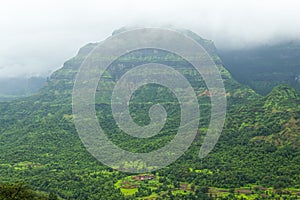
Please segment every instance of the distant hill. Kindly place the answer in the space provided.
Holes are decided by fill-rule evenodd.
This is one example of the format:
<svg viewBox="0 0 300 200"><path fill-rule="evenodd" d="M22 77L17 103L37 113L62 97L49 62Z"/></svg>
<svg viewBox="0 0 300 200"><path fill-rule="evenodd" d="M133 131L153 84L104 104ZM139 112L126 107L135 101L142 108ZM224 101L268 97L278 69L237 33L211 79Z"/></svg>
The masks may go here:
<svg viewBox="0 0 300 200"><path fill-rule="evenodd" d="M10 101L14 99L23 97L31 95L35 93L46 84L46 77L32 77L28 78L20 77L13 77L11 78L0 78L0 101Z"/></svg>
<svg viewBox="0 0 300 200"><path fill-rule="evenodd" d="M274 45L266 45L248 49L228 50L219 50L219 54L225 66L230 72L235 79L241 83L248 85L257 92L264 95L268 94L274 87L283 84L287 84L300 90L300 41L293 41L291 42L282 43Z"/></svg>

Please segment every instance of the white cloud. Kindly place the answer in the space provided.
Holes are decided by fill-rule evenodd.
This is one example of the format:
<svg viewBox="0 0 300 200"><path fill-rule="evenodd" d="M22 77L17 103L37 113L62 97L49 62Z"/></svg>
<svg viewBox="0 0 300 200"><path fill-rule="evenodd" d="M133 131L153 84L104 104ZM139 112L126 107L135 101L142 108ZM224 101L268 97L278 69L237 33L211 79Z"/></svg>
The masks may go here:
<svg viewBox="0 0 300 200"><path fill-rule="evenodd" d="M1 1L0 14L0 43L0 77L25 75L46 74L60 67L64 61L75 55L79 48L88 42L101 41L110 35L113 30L125 26L132 26L136 25L151 26L173 25L177 27L187 28L208 39L212 39L219 48L238 48L286 39L292 39L300 37L300 2L296 0L229 0L225 1L217 0L200 1L196 0L114 0L63 0L23 0Z"/></svg>

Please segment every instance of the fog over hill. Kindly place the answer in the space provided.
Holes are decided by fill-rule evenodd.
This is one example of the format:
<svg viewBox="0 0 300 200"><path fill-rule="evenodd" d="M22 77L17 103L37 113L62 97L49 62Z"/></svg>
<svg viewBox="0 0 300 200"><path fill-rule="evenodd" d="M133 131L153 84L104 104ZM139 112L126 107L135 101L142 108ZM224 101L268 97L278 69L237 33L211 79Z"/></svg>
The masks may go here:
<svg viewBox="0 0 300 200"><path fill-rule="evenodd" d="M218 49L217 51L222 60L225 68L230 71L234 79L241 83L249 86L257 92L263 95L267 94L275 87L281 84L287 84L299 90L300 90L300 41L290 41L269 45L261 45L256 47L241 49ZM8 101L17 98L27 96L34 93L39 89L43 87L46 81L46 76L42 77L12 77L0 78L0 101Z"/></svg>
<svg viewBox="0 0 300 200"><path fill-rule="evenodd" d="M276 86L282 84L288 84L300 90L300 41L292 41L271 45L264 45L253 48L234 50L219 50L219 54L225 66L232 74L235 79L244 84L249 85L253 89L259 93L265 95L271 91Z"/></svg>
<svg viewBox="0 0 300 200"><path fill-rule="evenodd" d="M24 77L9 77L5 78L0 78L0 101L10 101L19 98L31 95L35 93L46 84L46 77L28 77L30 78Z"/></svg>

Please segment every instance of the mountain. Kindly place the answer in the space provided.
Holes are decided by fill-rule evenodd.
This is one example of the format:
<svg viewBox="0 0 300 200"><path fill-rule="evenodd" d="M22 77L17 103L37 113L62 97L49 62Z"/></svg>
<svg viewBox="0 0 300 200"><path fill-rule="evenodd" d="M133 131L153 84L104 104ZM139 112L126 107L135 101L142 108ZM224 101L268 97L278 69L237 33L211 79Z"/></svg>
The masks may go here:
<svg viewBox="0 0 300 200"><path fill-rule="evenodd" d="M278 44L261 46L250 48L234 50L228 50L224 49L219 51L220 56L223 61L225 66L231 73L236 80L244 84L248 85L257 92L264 95L268 94L276 86L283 84L288 84L300 90L300 56L299 58L300 50L300 41L292 41L290 42L283 42Z"/></svg>
<svg viewBox="0 0 300 200"><path fill-rule="evenodd" d="M202 78L198 76L187 62L179 59L173 59L173 55L167 52L150 49L132 52L120 58L108 70L107 80L99 83L98 88L105 88L104 92L99 90L95 96L97 117L110 140L122 148L135 152L147 152L160 148L169 142L177 132L179 124L178 103L172 94L162 87L153 85L143 87L136 92L130 104L133 119L141 125L146 125L150 120L148 113L150 106L160 102L168 112L166 124L159 134L152 138L142 140L129 136L117 127L111 113L110 106L105 99L111 92L112 87L125 72L139 65L150 61L169 65L175 68L188 79L197 94L201 112L199 133L191 146L185 154L173 164L150 175L139 175L120 172L107 167L90 155L82 144L74 125L72 111L72 91L75 77L82 62L98 43L91 43L81 48L76 56L64 63L63 67L52 74L43 88L32 96L9 102L0 103L0 182L15 182L22 181L27 183L37 190L57 195L64 199L126 199L143 198L166 199L214 199L215 195L226 199L231 197L242 198L245 192L249 192L258 198L262 198L264 194L270 198L276 198L283 194L286 198L296 196L300 186L298 169L300 160L299 141L300 97L296 90L288 86L280 86L264 97L256 93L247 86L238 83L224 67L212 42L202 38L189 31L183 31L200 43L212 54L224 80L228 105L227 119L222 135L214 150L204 160L198 157L200 147L207 130L208 122L210 118L210 103L209 92ZM262 193L261 189L255 190L256 187L267 188L268 193ZM140 181L147 176L148 181ZM123 167L129 167L126 162Z"/></svg>

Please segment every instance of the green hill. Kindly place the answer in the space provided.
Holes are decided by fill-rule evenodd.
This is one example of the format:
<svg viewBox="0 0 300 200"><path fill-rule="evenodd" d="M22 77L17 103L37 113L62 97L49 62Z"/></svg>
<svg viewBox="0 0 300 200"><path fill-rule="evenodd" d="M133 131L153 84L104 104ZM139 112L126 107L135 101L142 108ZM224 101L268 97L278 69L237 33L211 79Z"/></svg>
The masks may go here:
<svg viewBox="0 0 300 200"><path fill-rule="evenodd" d="M96 94L96 109L98 118L108 136L114 143L127 150L138 152L149 152L162 146L172 139L178 128L178 103L172 94L165 89L158 86L146 86L137 92L132 100L131 107L133 119L143 125L148 123L150 119L146 113L153 103L161 103L169 113L166 125L156 137L145 140L130 137L121 131L114 123L109 105L105 103L105 98L109 97L112 85L127 71L133 67L150 61L169 65L177 69L189 80L198 96L201 112L206 114L201 115L199 133L196 139L185 155L168 167L157 171L155 180L147 182L134 181L131 174L115 171L103 165L88 153L81 142L74 126L72 112L72 91L75 77L79 67L87 55L98 44L89 44L82 48L76 56L66 62L62 68L52 74L45 87L36 94L32 96L7 103L0 103L0 182L26 182L36 190L54 193L64 199L130 199L140 197L148 197L168 199L210 199L209 195L229 195L229 192L222 192L220 188L228 191L233 188L250 187L257 185L270 188L283 189L294 188L295 191L288 190L291 196L296 195L296 191L300 188L299 169L300 154L299 147L299 135L300 101L299 94L292 88L285 86L278 87L266 97L262 97L246 86L239 84L223 66L221 61L216 52L213 43L187 31L199 43L206 44L205 48L211 53L222 74L227 94L228 104L228 115L223 133L215 149L201 161L198 156L202 140L206 132L210 113L210 101L206 91L206 86L204 82L186 61L179 59L174 59L174 55L163 51L155 51L151 49L130 53L122 57L110 67L106 82L100 82L98 88L105 88L104 92ZM279 195L274 192L269 192L268 196Z"/></svg>

